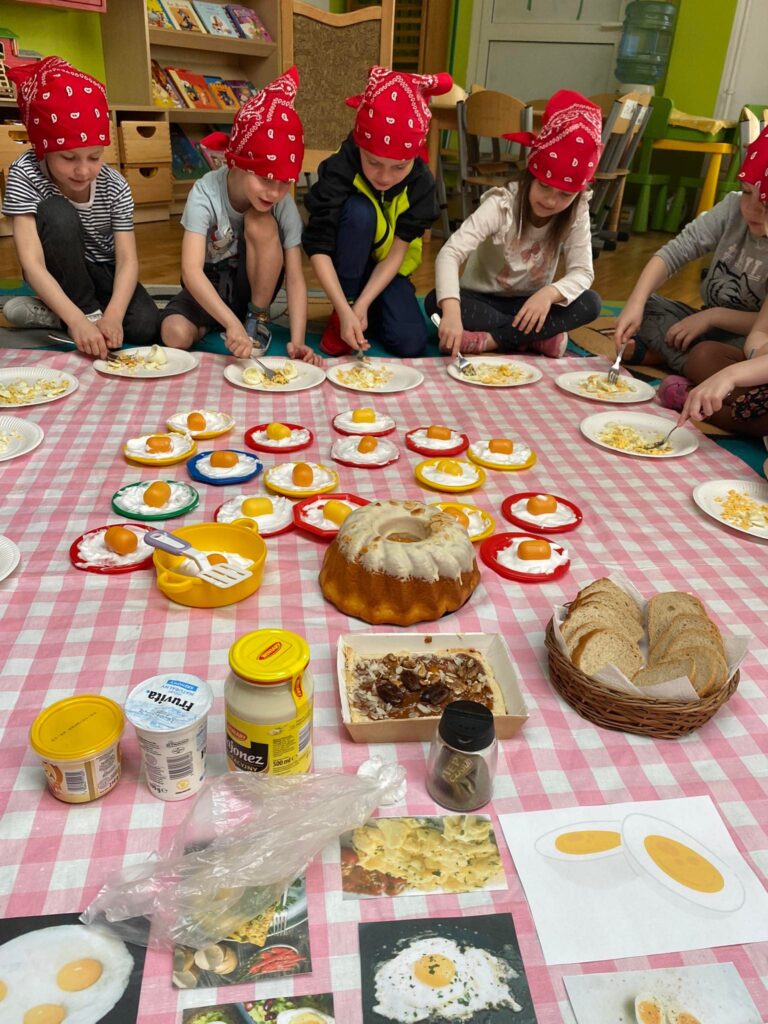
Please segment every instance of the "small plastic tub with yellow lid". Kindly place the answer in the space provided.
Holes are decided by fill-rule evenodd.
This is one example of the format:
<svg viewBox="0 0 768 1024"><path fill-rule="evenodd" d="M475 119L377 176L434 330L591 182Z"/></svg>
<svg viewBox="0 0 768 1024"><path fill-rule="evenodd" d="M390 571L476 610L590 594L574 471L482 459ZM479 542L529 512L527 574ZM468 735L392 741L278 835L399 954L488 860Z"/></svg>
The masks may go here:
<svg viewBox="0 0 768 1024"><path fill-rule="evenodd" d="M119 780L121 772L121 760L119 743L124 727L124 715L120 706L108 698L97 695L67 697L40 712L30 728L30 744L41 760L50 792L59 800L69 803L85 803L100 798L113 789Z"/></svg>

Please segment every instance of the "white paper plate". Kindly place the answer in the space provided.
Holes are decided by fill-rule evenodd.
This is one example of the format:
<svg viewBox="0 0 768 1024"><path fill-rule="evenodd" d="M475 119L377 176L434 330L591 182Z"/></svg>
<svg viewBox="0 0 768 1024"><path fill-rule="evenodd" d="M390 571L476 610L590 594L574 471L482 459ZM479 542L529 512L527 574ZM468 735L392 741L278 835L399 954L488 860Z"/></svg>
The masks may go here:
<svg viewBox="0 0 768 1024"><path fill-rule="evenodd" d="M110 368L105 360L96 359L93 364L94 369L103 374L124 379L157 379L182 374L196 368L200 360L199 354L172 348L163 348L167 361L163 368L155 370L140 367L131 371L114 370ZM124 352L142 351L147 352L149 347L125 349Z"/></svg>
<svg viewBox="0 0 768 1024"><path fill-rule="evenodd" d="M514 358L490 354L468 357L470 363L474 364L485 363L506 363L513 367L526 371L530 376L523 380L499 384L485 383L472 377L462 374L453 360L448 364L448 374L455 379L465 384L482 387L495 388L516 387L530 385L542 379L542 372L533 365Z"/></svg>
<svg viewBox="0 0 768 1024"><path fill-rule="evenodd" d="M679 428L670 436L669 443L672 448L671 452L658 455L642 452L625 451L614 447L600 440L600 435L610 423L633 428L642 434L660 439L668 433L674 422L660 417L644 413L618 411L594 414L581 421L580 430L587 439L608 450L622 455L659 460L678 457L690 454L699 447L697 432Z"/></svg>
<svg viewBox="0 0 768 1024"><path fill-rule="evenodd" d="M729 490L734 490L768 506L768 483L759 481L736 479L720 479L702 483L696 486L692 493L693 500L703 512L729 528L753 538L768 539L768 526L745 528L729 522L722 517L722 506L716 499L726 497Z"/></svg>
<svg viewBox="0 0 768 1024"><path fill-rule="evenodd" d="M44 437L44 432L36 423L15 417L7 416L0 416L0 434L15 434L19 436L11 439L8 447L0 451L0 462L9 460L23 455L35 449L42 441Z"/></svg>
<svg viewBox="0 0 768 1024"><path fill-rule="evenodd" d="M579 385L589 377L602 371L585 372L581 371L563 373L555 379L555 384L563 390L578 397L606 404L634 404L651 400L656 396L656 390L648 383L623 374L621 379L631 384L635 390L631 393L605 396L587 393L579 389Z"/></svg>
<svg viewBox="0 0 768 1024"><path fill-rule="evenodd" d="M247 384L243 379L243 370L255 365L248 360L238 360L228 364L225 369L224 376L228 381L236 386L249 390L273 394L302 391L317 386L325 380L326 374L322 368L308 363L295 360L292 361L297 370L297 376L284 385L268 386L261 384ZM288 357L265 356L259 359L270 369L280 369L286 362L291 361Z"/></svg>
<svg viewBox="0 0 768 1024"><path fill-rule="evenodd" d="M327 374L329 381L338 386L347 390L371 394L384 394L395 393L410 390L420 385L424 379L423 374L417 369L390 361L371 359L374 368L386 368L394 372L392 376L386 383L379 386L369 388L350 383L346 383L339 379L339 372L354 368L355 360L349 360L343 363L337 363L329 369Z"/></svg>
<svg viewBox="0 0 768 1024"><path fill-rule="evenodd" d="M0 535L0 580L5 579L18 565L20 561L20 552L15 543L5 536Z"/></svg>
<svg viewBox="0 0 768 1024"><path fill-rule="evenodd" d="M80 386L77 378L68 372L40 366L25 367L0 369L0 384L8 385L19 379L29 381L65 379L68 383L67 390L58 395L47 397L36 398L26 402L16 403L0 402L0 411L5 409L26 407L56 401L73 393Z"/></svg>

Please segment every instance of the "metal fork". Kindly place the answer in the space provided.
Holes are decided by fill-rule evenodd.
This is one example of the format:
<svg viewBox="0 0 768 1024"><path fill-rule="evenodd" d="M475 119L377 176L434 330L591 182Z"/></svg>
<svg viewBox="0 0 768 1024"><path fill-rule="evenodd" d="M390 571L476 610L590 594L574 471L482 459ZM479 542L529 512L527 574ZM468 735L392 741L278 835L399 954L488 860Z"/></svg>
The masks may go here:
<svg viewBox="0 0 768 1024"><path fill-rule="evenodd" d="M679 424L675 424L670 430L664 438L652 444L646 446L647 450L653 450L664 447L669 439L672 433L678 428Z"/></svg>
<svg viewBox="0 0 768 1024"><path fill-rule="evenodd" d="M615 384L619 377L619 369L625 348L628 342L624 342L621 346L618 354L614 362L610 368L607 375L608 383L611 384Z"/></svg>
<svg viewBox="0 0 768 1024"><path fill-rule="evenodd" d="M255 363L267 379L271 380L276 376L276 372L267 366L255 355L254 356L253 349L250 356L250 360Z"/></svg>
<svg viewBox="0 0 768 1024"><path fill-rule="evenodd" d="M471 376L476 374L474 366L470 360L458 352L454 360L459 372L467 376ZM436 327L440 328L441 317L435 312L430 318Z"/></svg>

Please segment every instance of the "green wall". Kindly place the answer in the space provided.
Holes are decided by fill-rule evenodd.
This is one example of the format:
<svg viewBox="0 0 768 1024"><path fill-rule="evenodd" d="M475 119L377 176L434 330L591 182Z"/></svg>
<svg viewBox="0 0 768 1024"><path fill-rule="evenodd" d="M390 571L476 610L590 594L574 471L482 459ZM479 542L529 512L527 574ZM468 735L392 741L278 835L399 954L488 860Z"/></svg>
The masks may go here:
<svg viewBox="0 0 768 1024"><path fill-rule="evenodd" d="M55 55L64 58L80 69L104 82L105 74L98 14L34 4L17 3L0 0L0 27L12 30L19 37L17 41L20 48L36 50L44 56Z"/></svg>
<svg viewBox="0 0 768 1024"><path fill-rule="evenodd" d="M688 113L707 116L713 115L738 0L679 0L679 10L668 71L663 93L673 100L677 108Z"/></svg>

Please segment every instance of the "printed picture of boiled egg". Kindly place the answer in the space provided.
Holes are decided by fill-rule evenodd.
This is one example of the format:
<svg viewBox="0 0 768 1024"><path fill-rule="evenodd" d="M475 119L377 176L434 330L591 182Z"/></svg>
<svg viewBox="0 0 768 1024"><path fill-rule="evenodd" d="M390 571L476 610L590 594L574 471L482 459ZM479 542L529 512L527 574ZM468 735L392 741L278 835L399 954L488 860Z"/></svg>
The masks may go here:
<svg viewBox="0 0 768 1024"><path fill-rule="evenodd" d="M269 468L264 476L265 485L270 491L287 496L306 496L323 493L334 490L338 485L338 476L334 469L313 462L287 462Z"/></svg>
<svg viewBox="0 0 768 1024"><path fill-rule="evenodd" d="M483 469L465 460L449 458L432 458L419 463L414 470L415 478L422 484L433 489L449 492L471 490L481 485L485 480L486 476Z"/></svg>
<svg viewBox="0 0 768 1024"><path fill-rule="evenodd" d="M310 430L298 424L274 421L263 424L259 424L248 429L245 433L244 438L247 446L257 451L297 451L309 446L313 440L313 435Z"/></svg>
<svg viewBox="0 0 768 1024"><path fill-rule="evenodd" d="M527 469L536 463L536 454L525 442L507 437L495 437L488 439L472 442L467 451L468 458L478 464L496 470L512 471Z"/></svg>
<svg viewBox="0 0 768 1024"><path fill-rule="evenodd" d="M365 434L361 436L351 436L337 439L333 444L331 451L331 455L333 459L345 465L364 466L371 468L380 468L390 464L399 458L399 451L396 445L387 439Z"/></svg>
<svg viewBox="0 0 768 1024"><path fill-rule="evenodd" d="M82 570L100 573L117 573L130 571L151 566L153 549L142 539L147 527L130 524L114 524L89 531L74 541L70 548L70 559L75 567Z"/></svg>
<svg viewBox="0 0 768 1024"><path fill-rule="evenodd" d="M195 439L208 439L223 435L232 429L235 424L234 418L229 414L215 410L203 409L199 409L186 412L177 412L167 420L167 426L169 430L181 433L187 433Z"/></svg>
<svg viewBox="0 0 768 1024"><path fill-rule="evenodd" d="M639 1024L704 1024L697 1015L677 1003L648 992L637 994L634 1003L635 1021Z"/></svg>
<svg viewBox="0 0 768 1024"><path fill-rule="evenodd" d="M293 508L293 518L296 526L316 536L329 540L334 537L343 523L355 509L370 504L368 500L352 494L342 493L307 498L297 503Z"/></svg>
<svg viewBox="0 0 768 1024"><path fill-rule="evenodd" d="M743 905L745 898L744 886L732 868L697 839L673 824L649 815L629 814L622 823L622 839L626 855L639 875L654 884L656 891L677 897L687 903L722 913L732 913Z"/></svg>
<svg viewBox="0 0 768 1024"><path fill-rule="evenodd" d="M112 508L117 513L133 519L167 519L181 515L196 508L199 502L199 494L191 485L179 481L158 479L150 482L142 482L126 485L118 490L112 497Z"/></svg>
<svg viewBox="0 0 768 1024"><path fill-rule="evenodd" d="M187 471L193 480L219 486L237 482L241 483L251 479L258 475L263 467L258 457L250 453L231 449L218 449L210 452L198 454L187 462Z"/></svg>
<svg viewBox="0 0 768 1024"><path fill-rule="evenodd" d="M129 439L123 447L123 454L127 460L145 464L171 464L181 461L196 452L196 442L189 434L169 433L145 435Z"/></svg>
<svg viewBox="0 0 768 1024"><path fill-rule="evenodd" d="M469 504L454 502L437 502L435 506L464 526L473 542L481 541L492 534L495 527L495 521L489 513L479 507Z"/></svg>
<svg viewBox="0 0 768 1024"><path fill-rule="evenodd" d="M407 447L422 454L430 455L438 453L456 455L464 451L469 443L467 436L454 428L440 424L432 424L426 427L421 427L411 430L405 435Z"/></svg>
<svg viewBox="0 0 768 1024"><path fill-rule="evenodd" d="M97 1024L122 1000L134 969L134 959L123 941L81 925L60 925L40 929L17 936L0 946L0 1019L11 1024Z"/></svg>
<svg viewBox="0 0 768 1024"><path fill-rule="evenodd" d="M580 822L560 827L541 836L534 844L536 851L545 857L574 863L611 857L623 853L622 846L621 823L616 821L599 820L588 822Z"/></svg>
<svg viewBox="0 0 768 1024"><path fill-rule="evenodd" d="M503 577L520 582L547 582L557 579L568 571L570 564L570 556L562 546L543 538L524 534L502 533L487 538L481 546L480 553L482 560Z"/></svg>
<svg viewBox="0 0 768 1024"><path fill-rule="evenodd" d="M389 433L395 429L395 422L392 417L378 412L369 406L345 411L336 415L333 421L334 428L339 432L345 434L367 434L379 436Z"/></svg>
<svg viewBox="0 0 768 1024"><path fill-rule="evenodd" d="M257 523L259 535L263 537L278 535L294 527L293 502L284 497L262 496L240 494L230 499L218 508L215 515L216 522L235 523L242 519L252 520Z"/></svg>
<svg viewBox="0 0 768 1024"><path fill-rule="evenodd" d="M313 1008L299 1008L282 1010L278 1012L275 1022L275 1024L335 1024L335 1019L323 1012Z"/></svg>
<svg viewBox="0 0 768 1024"><path fill-rule="evenodd" d="M582 513L576 505L566 499L551 494L534 492L524 492L507 496L502 505L502 514L512 523L525 529L531 528L537 531L557 533L564 532L574 529L582 523Z"/></svg>

